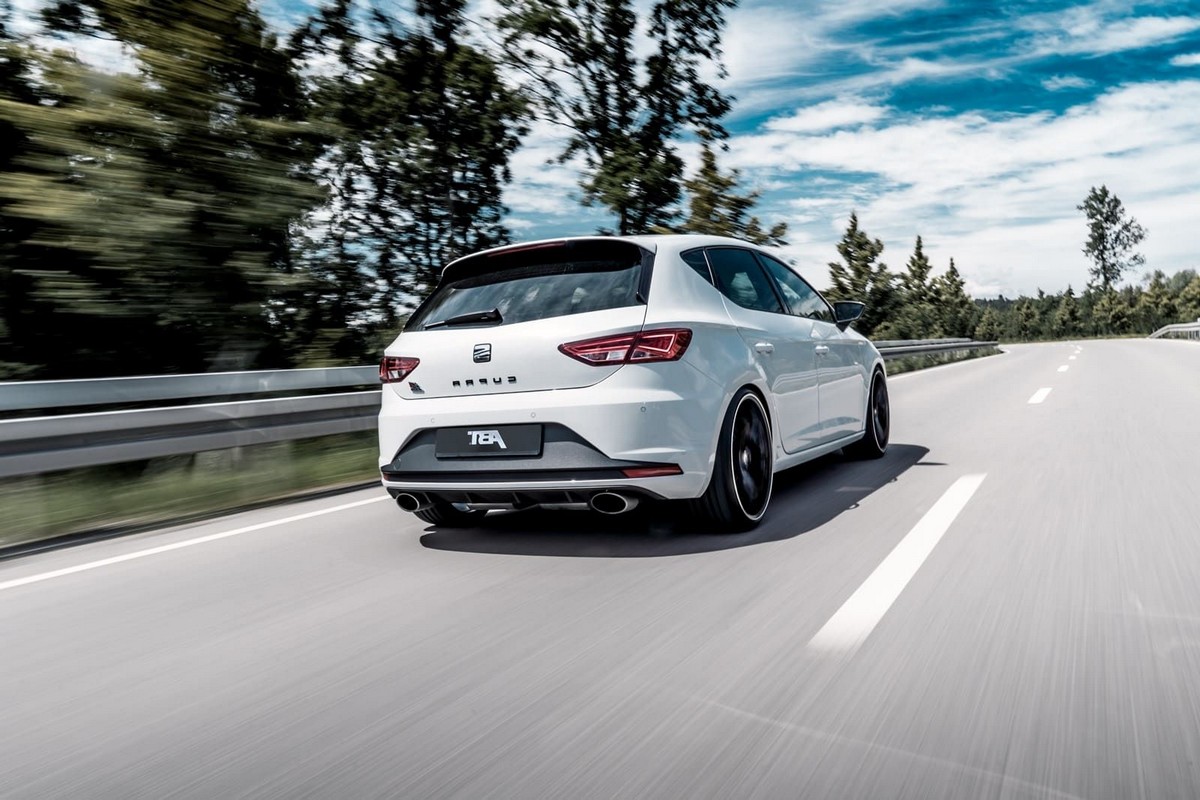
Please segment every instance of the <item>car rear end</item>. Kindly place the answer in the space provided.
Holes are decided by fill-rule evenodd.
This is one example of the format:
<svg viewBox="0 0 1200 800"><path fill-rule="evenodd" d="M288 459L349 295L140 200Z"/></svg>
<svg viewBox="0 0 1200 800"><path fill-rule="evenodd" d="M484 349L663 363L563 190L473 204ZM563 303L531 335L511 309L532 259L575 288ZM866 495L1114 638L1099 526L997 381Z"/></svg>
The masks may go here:
<svg viewBox="0 0 1200 800"><path fill-rule="evenodd" d="M713 429L724 398L714 382L688 361L694 331L683 324L645 325L656 267L652 244L616 238L575 239L499 249L461 259L447 267L441 282L386 352L381 368L383 400L379 423L380 465L384 485L408 511L445 503L478 509L565 506L618 512L646 499L696 497L707 484Z"/></svg>

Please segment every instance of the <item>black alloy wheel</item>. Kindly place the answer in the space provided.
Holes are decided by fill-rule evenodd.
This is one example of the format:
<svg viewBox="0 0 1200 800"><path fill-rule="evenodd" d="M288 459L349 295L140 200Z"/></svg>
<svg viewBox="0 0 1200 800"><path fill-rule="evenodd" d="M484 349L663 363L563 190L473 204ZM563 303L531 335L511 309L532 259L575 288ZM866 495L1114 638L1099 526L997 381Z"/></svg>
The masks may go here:
<svg viewBox="0 0 1200 800"><path fill-rule="evenodd" d="M765 514L772 492L774 471L773 442L769 418L762 400L751 389L743 388L733 397L721 427L713 473L705 493L691 503L696 515L715 526L719 532L735 532L748 530L756 526Z"/></svg>
<svg viewBox="0 0 1200 800"><path fill-rule="evenodd" d="M872 380L867 407L867 416L864 435L860 440L844 449L847 454L855 458L873 459L882 457L886 452L890 437L890 426L891 420L889 396L885 378L882 370L876 370Z"/></svg>

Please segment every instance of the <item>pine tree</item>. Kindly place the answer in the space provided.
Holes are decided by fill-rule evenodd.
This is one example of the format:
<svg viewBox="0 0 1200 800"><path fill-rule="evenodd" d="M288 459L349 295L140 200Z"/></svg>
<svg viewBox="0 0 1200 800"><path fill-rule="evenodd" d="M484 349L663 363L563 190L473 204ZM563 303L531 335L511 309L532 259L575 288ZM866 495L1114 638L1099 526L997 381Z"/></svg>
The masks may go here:
<svg viewBox="0 0 1200 800"><path fill-rule="evenodd" d="M939 318L939 327L942 335L953 338L963 338L970 337L975 326L977 311L976 305L965 290L965 282L958 271L953 258L951 258L946 273L934 279L933 286L934 301Z"/></svg>
<svg viewBox="0 0 1200 800"><path fill-rule="evenodd" d="M1177 299L1169 289L1166 276L1161 270L1155 270L1150 277L1149 283L1145 291L1141 293L1136 305L1135 314L1141 331L1149 334L1165 325L1175 322L1178 314Z"/></svg>
<svg viewBox="0 0 1200 800"><path fill-rule="evenodd" d="M981 341L998 341L1004 337L1005 328L1002 316L996 308L989 306L984 309L975 328L973 339Z"/></svg>
<svg viewBox="0 0 1200 800"><path fill-rule="evenodd" d="M1146 231L1133 217L1127 217L1120 199L1103 185L1099 189L1092 187L1084 202L1076 208L1086 214L1089 234L1082 252L1094 263L1089 272L1092 277L1092 284L1106 293L1116 285L1124 272L1140 267L1144 262L1144 257L1133 249L1146 237Z"/></svg>
<svg viewBox="0 0 1200 800"><path fill-rule="evenodd" d="M1059 338L1072 338L1078 335L1080 331L1079 305L1072 288L1069 285L1059 301L1053 317L1052 328L1053 334Z"/></svg>
<svg viewBox="0 0 1200 800"><path fill-rule="evenodd" d="M702 142L700 167L695 176L684 183L688 201L688 216L679 226L665 230L682 233L700 233L738 238L762 245L780 246L786 244L787 224L780 221L765 231L757 216L748 216L761 193L755 191L742 195L737 192L740 175L736 169L725 175L720 170L710 141L706 137Z"/></svg>
<svg viewBox="0 0 1200 800"><path fill-rule="evenodd" d="M642 21L629 0L500 0L505 12L498 21L505 34L504 48L516 69L524 75L545 119L571 132L561 161L581 156L585 166L581 184L584 203L601 205L613 212L619 234L645 233L657 228L669 228L677 216L684 168L675 143L688 131L721 139L725 134L720 122L730 108L730 99L704 80L703 73L713 65L722 78L720 39L726 11L735 5L734 0L658 0L648 9L648 44L639 38Z"/></svg>
<svg viewBox="0 0 1200 800"><path fill-rule="evenodd" d="M1178 299L1179 317L1182 322L1200 321L1200 274L1191 279L1179 294Z"/></svg>
<svg viewBox="0 0 1200 800"><path fill-rule="evenodd" d="M860 229L856 213L852 212L848 226L836 248L843 261L829 263L832 286L828 294L830 300L852 300L864 302L866 306L863 316L854 327L868 337L891 319L897 303L895 279L884 263L877 261L885 246L879 239L872 239ZM894 335L884 330L885 335Z"/></svg>
<svg viewBox="0 0 1200 800"><path fill-rule="evenodd" d="M899 276L899 282L896 305L889 326L899 338L910 339L937 338L941 335L940 322L935 306L935 288L930 280L932 266L924 252L922 238L917 236L914 250L907 263L907 270Z"/></svg>

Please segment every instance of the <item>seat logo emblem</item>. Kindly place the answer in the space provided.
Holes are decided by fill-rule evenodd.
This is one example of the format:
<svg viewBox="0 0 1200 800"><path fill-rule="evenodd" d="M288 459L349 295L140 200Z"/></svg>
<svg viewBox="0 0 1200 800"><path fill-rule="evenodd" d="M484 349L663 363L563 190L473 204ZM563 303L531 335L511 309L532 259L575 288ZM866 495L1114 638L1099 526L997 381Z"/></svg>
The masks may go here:
<svg viewBox="0 0 1200 800"><path fill-rule="evenodd" d="M469 430L467 432L471 446L477 446L498 445L500 449L508 449L499 431L495 430Z"/></svg>
<svg viewBox="0 0 1200 800"><path fill-rule="evenodd" d="M473 362L480 363L490 362L492 353L492 346L488 343L476 344L473 349Z"/></svg>

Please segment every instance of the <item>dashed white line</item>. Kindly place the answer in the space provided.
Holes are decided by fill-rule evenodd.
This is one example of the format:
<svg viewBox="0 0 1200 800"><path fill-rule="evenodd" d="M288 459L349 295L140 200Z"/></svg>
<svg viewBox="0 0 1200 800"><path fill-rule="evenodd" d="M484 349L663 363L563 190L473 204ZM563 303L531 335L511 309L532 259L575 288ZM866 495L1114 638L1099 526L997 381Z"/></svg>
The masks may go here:
<svg viewBox="0 0 1200 800"><path fill-rule="evenodd" d="M809 642L809 647L817 651L846 653L857 649L868 636L924 562L984 480L987 474L972 474L961 477L952 485Z"/></svg>
<svg viewBox="0 0 1200 800"><path fill-rule="evenodd" d="M390 498L386 495L296 515L227 531L186 540L52 571L33 575L0 583L1 591L103 567L232 537L268 528L300 521L373 503Z"/></svg>
<svg viewBox="0 0 1200 800"><path fill-rule="evenodd" d="M1037 390L1028 400L1028 404L1041 404L1051 392L1052 389L1048 387L1044 387Z"/></svg>
<svg viewBox="0 0 1200 800"><path fill-rule="evenodd" d="M1057 372L1061 373L1066 372L1069 370L1069 365L1063 365L1058 368Z"/></svg>
<svg viewBox="0 0 1200 800"><path fill-rule="evenodd" d="M1068 357L1068 360L1076 360L1077 356L1076 355L1072 355Z"/></svg>

